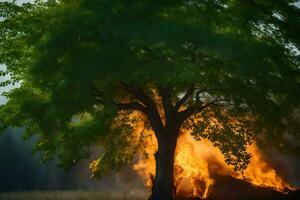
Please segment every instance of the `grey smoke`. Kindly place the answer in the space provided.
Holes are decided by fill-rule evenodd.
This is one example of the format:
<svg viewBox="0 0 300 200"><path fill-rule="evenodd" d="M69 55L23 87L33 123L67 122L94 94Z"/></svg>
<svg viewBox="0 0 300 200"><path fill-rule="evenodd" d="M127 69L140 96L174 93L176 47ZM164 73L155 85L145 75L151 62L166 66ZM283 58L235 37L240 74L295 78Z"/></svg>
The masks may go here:
<svg viewBox="0 0 300 200"><path fill-rule="evenodd" d="M0 191L16 191L39 190L120 190L128 191L134 189L145 189L141 180L136 173L132 170L131 166L124 167L120 172L112 174L102 178L100 181L96 181L90 178L88 167L89 165L89 160L84 160L81 162L68 172L66 172L57 167L57 162L53 161L43 164L40 163L40 154L32 154L32 146L34 142L34 139L27 141L22 140L22 128L10 128L0 135Z"/></svg>

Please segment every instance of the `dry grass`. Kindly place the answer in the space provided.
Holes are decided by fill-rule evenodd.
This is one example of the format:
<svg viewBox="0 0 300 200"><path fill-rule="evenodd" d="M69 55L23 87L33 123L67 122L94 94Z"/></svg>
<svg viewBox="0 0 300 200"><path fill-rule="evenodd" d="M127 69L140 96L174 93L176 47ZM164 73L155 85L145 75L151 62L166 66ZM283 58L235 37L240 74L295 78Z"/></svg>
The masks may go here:
<svg viewBox="0 0 300 200"><path fill-rule="evenodd" d="M143 191L116 192L116 191L97 192L77 191L68 191L46 192L42 192L36 191L38 192L22 192L4 193L0 193L0 200L147 200L149 195L147 192Z"/></svg>

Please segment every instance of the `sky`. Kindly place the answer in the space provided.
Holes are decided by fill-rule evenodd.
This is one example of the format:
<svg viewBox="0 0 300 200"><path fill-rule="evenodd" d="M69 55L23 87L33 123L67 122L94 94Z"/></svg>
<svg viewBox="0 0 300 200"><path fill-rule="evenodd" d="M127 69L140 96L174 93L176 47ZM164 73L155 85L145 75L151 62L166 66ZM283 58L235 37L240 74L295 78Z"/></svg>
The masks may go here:
<svg viewBox="0 0 300 200"><path fill-rule="evenodd" d="M0 90L0 105L6 102L5 96L4 98L2 95L1 96L2 92L8 91L10 88L10 87L5 88L1 87ZM0 80L1 82L7 80L8 77L0 77ZM5 66L0 64L0 70L4 70L5 68Z"/></svg>
<svg viewBox="0 0 300 200"><path fill-rule="evenodd" d="M143 188L141 181L138 179L136 174L128 167L123 169L120 173L116 173L106 177L99 182L96 182L90 179L88 169L88 160L84 160L77 166L69 172L66 173L57 167L57 162L54 161L41 165L39 161L41 159L39 154L32 155L32 145L35 140L34 138L28 141L22 141L22 128L10 128L0 135L0 156L1 160L0 169L0 191L31 190L41 190L46 189L48 190L73 189L97 190L101 189L105 190L114 188L116 189ZM295 171L297 170L297 166L300 166L299 161L290 160ZM0 93L7 91L12 88L11 87L1 88ZM0 105L7 101L4 97L0 96ZM19 0L18 3L30 2L30 0ZM10 77L0 77L1 82L2 81ZM0 65L0 70L4 69L5 65ZM300 1L297 5L300 6ZM294 174L297 176L300 174Z"/></svg>

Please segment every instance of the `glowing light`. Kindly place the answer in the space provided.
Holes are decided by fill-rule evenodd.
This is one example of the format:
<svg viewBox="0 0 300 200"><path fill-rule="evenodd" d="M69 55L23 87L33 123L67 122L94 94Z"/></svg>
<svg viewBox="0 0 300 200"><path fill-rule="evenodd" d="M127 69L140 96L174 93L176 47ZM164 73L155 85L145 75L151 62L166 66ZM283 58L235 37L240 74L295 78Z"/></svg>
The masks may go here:
<svg viewBox="0 0 300 200"><path fill-rule="evenodd" d="M177 196L206 198L209 195L214 182L213 174L228 175L238 179L244 180L253 184L265 187L270 187L278 191L283 192L287 189L292 189L290 185L283 180L277 173L264 159L264 158L255 144L251 145L248 149L252 156L249 166L243 173L238 173L225 163L222 153L207 140L197 141L187 132L181 134L178 140L175 154L174 175L174 183ZM141 153L139 156L139 160L134 166L134 168L144 181L145 185L150 189L152 186L153 177L155 177L155 162L154 155L157 150L157 142L154 135L148 131L144 146L146 155Z"/></svg>

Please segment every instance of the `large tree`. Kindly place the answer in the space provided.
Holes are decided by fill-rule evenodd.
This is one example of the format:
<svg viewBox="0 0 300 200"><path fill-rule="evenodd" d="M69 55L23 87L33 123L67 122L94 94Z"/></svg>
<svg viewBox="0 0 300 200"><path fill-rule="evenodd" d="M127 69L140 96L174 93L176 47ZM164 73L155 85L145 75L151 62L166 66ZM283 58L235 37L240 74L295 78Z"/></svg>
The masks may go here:
<svg viewBox="0 0 300 200"><path fill-rule="evenodd" d="M299 152L299 136L293 112L299 104L300 78L300 11L294 4L296 0L188 0L135 0L60 0L47 2L39 1L32 4L17 5L13 2L0 2L0 9L2 20L0 24L0 63L5 64L7 68L1 75L10 75L10 80L4 82L0 85L19 84L17 88L5 93L8 102L0 107L0 124L3 129L8 126L26 126L25 138L35 134L39 139L35 147L44 153L44 159L59 158L62 166L69 168L80 160L89 156L90 146L97 145L104 147L105 151L100 157L99 175L126 164L134 154L136 145L131 143L137 118L144 120L145 126L153 130L158 142L158 150L156 154L156 170L151 199L156 200L174 199L173 171L176 142L181 129L191 129L196 139L207 138L223 153L225 160L237 170L246 169L250 156L245 149L253 140L261 147L274 147L287 153Z"/></svg>

